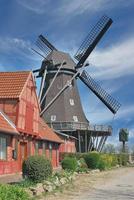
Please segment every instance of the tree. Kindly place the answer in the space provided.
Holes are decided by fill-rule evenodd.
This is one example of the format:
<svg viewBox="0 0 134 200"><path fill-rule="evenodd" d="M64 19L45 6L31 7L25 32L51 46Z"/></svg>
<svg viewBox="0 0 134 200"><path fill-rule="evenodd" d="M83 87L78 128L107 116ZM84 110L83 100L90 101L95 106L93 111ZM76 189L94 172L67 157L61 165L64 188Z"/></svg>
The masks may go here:
<svg viewBox="0 0 134 200"><path fill-rule="evenodd" d="M116 153L116 149L114 145L115 144L112 144L108 143L110 144L105 144L104 148L103 149L103 153Z"/></svg>

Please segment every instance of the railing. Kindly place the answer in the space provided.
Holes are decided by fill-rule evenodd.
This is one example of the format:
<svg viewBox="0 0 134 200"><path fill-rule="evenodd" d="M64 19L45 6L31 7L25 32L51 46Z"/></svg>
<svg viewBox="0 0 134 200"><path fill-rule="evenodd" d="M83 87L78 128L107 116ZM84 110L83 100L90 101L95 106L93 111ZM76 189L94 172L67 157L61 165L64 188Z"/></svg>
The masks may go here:
<svg viewBox="0 0 134 200"><path fill-rule="evenodd" d="M111 126L103 125L93 125L88 123L80 122L50 122L52 123L47 123L50 127L56 130L61 131L72 131L83 130L83 131L85 130L95 132L107 132L111 134L112 132L112 128Z"/></svg>
<svg viewBox="0 0 134 200"><path fill-rule="evenodd" d="M50 127L56 130L62 131L60 130L65 131L70 131L83 130L87 130L89 129L89 125L88 123L76 122L50 122L52 123L47 123Z"/></svg>

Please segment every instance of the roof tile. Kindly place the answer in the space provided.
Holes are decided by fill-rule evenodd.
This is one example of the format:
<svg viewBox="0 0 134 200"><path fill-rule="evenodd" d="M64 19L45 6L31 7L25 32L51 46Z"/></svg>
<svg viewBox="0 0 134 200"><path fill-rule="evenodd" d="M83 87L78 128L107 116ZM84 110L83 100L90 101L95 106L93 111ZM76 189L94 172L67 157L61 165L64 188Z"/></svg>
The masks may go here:
<svg viewBox="0 0 134 200"><path fill-rule="evenodd" d="M26 81L29 75L30 71L20 71L16 72L0 72L0 98L19 98L20 95Z"/></svg>
<svg viewBox="0 0 134 200"><path fill-rule="evenodd" d="M57 134L53 132L53 130L46 124L42 118L40 118L39 123L39 137L42 139L55 142L60 143L62 143L63 142Z"/></svg>

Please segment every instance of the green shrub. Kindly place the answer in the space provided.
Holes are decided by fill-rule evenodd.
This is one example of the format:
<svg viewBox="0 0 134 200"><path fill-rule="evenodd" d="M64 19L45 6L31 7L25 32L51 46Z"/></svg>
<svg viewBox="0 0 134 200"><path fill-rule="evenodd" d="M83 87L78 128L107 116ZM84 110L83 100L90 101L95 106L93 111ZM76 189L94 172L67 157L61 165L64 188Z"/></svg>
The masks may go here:
<svg viewBox="0 0 134 200"><path fill-rule="evenodd" d="M66 170L76 171L78 164L76 158L70 157L66 157L62 160L61 164L63 169Z"/></svg>
<svg viewBox="0 0 134 200"><path fill-rule="evenodd" d="M23 188L26 188L31 187L36 185L36 183L31 180L27 179L23 179L23 180L17 183L14 184Z"/></svg>
<svg viewBox="0 0 134 200"><path fill-rule="evenodd" d="M0 200L29 200L29 196L28 195L24 190L24 189L17 186L9 185L0 185Z"/></svg>
<svg viewBox="0 0 134 200"><path fill-rule="evenodd" d="M86 163L88 167L88 168L93 169L97 169L99 164L100 156L100 154L96 152L92 152L85 154L84 157Z"/></svg>
<svg viewBox="0 0 134 200"><path fill-rule="evenodd" d="M60 153L60 161L62 161L65 157L69 157L78 159L83 158L84 153Z"/></svg>
<svg viewBox="0 0 134 200"><path fill-rule="evenodd" d="M111 166L114 167L117 165L118 165L118 159L116 154L110 154L112 157L112 161Z"/></svg>
<svg viewBox="0 0 134 200"><path fill-rule="evenodd" d="M126 166L128 161L128 154L124 153L121 153L117 155L118 159L118 164L121 165Z"/></svg>
<svg viewBox="0 0 134 200"><path fill-rule="evenodd" d="M101 158L98 164L98 169L102 170L100 171L108 169L106 161L102 159Z"/></svg>
<svg viewBox="0 0 134 200"><path fill-rule="evenodd" d="M22 172L23 170L23 176L34 182L40 182L49 177L52 173L52 166L50 161L42 156L36 155L35 156L31 156L26 160L23 162Z"/></svg>

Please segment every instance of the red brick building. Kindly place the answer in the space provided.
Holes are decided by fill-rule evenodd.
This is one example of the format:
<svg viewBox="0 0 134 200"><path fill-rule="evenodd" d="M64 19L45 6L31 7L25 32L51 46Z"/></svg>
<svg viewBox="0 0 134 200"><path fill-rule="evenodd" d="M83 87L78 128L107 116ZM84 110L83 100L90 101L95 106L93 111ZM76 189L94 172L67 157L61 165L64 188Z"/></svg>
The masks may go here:
<svg viewBox="0 0 134 200"><path fill-rule="evenodd" d="M42 154L52 160L53 167L59 167L59 147L62 142L59 136L54 133L45 123L40 117L39 114L40 109L37 97L35 81L32 72L28 71L21 72L0 72L0 110L1 108L0 115L0 174L13 173L21 171L22 161L28 157L28 156L36 154Z"/></svg>

